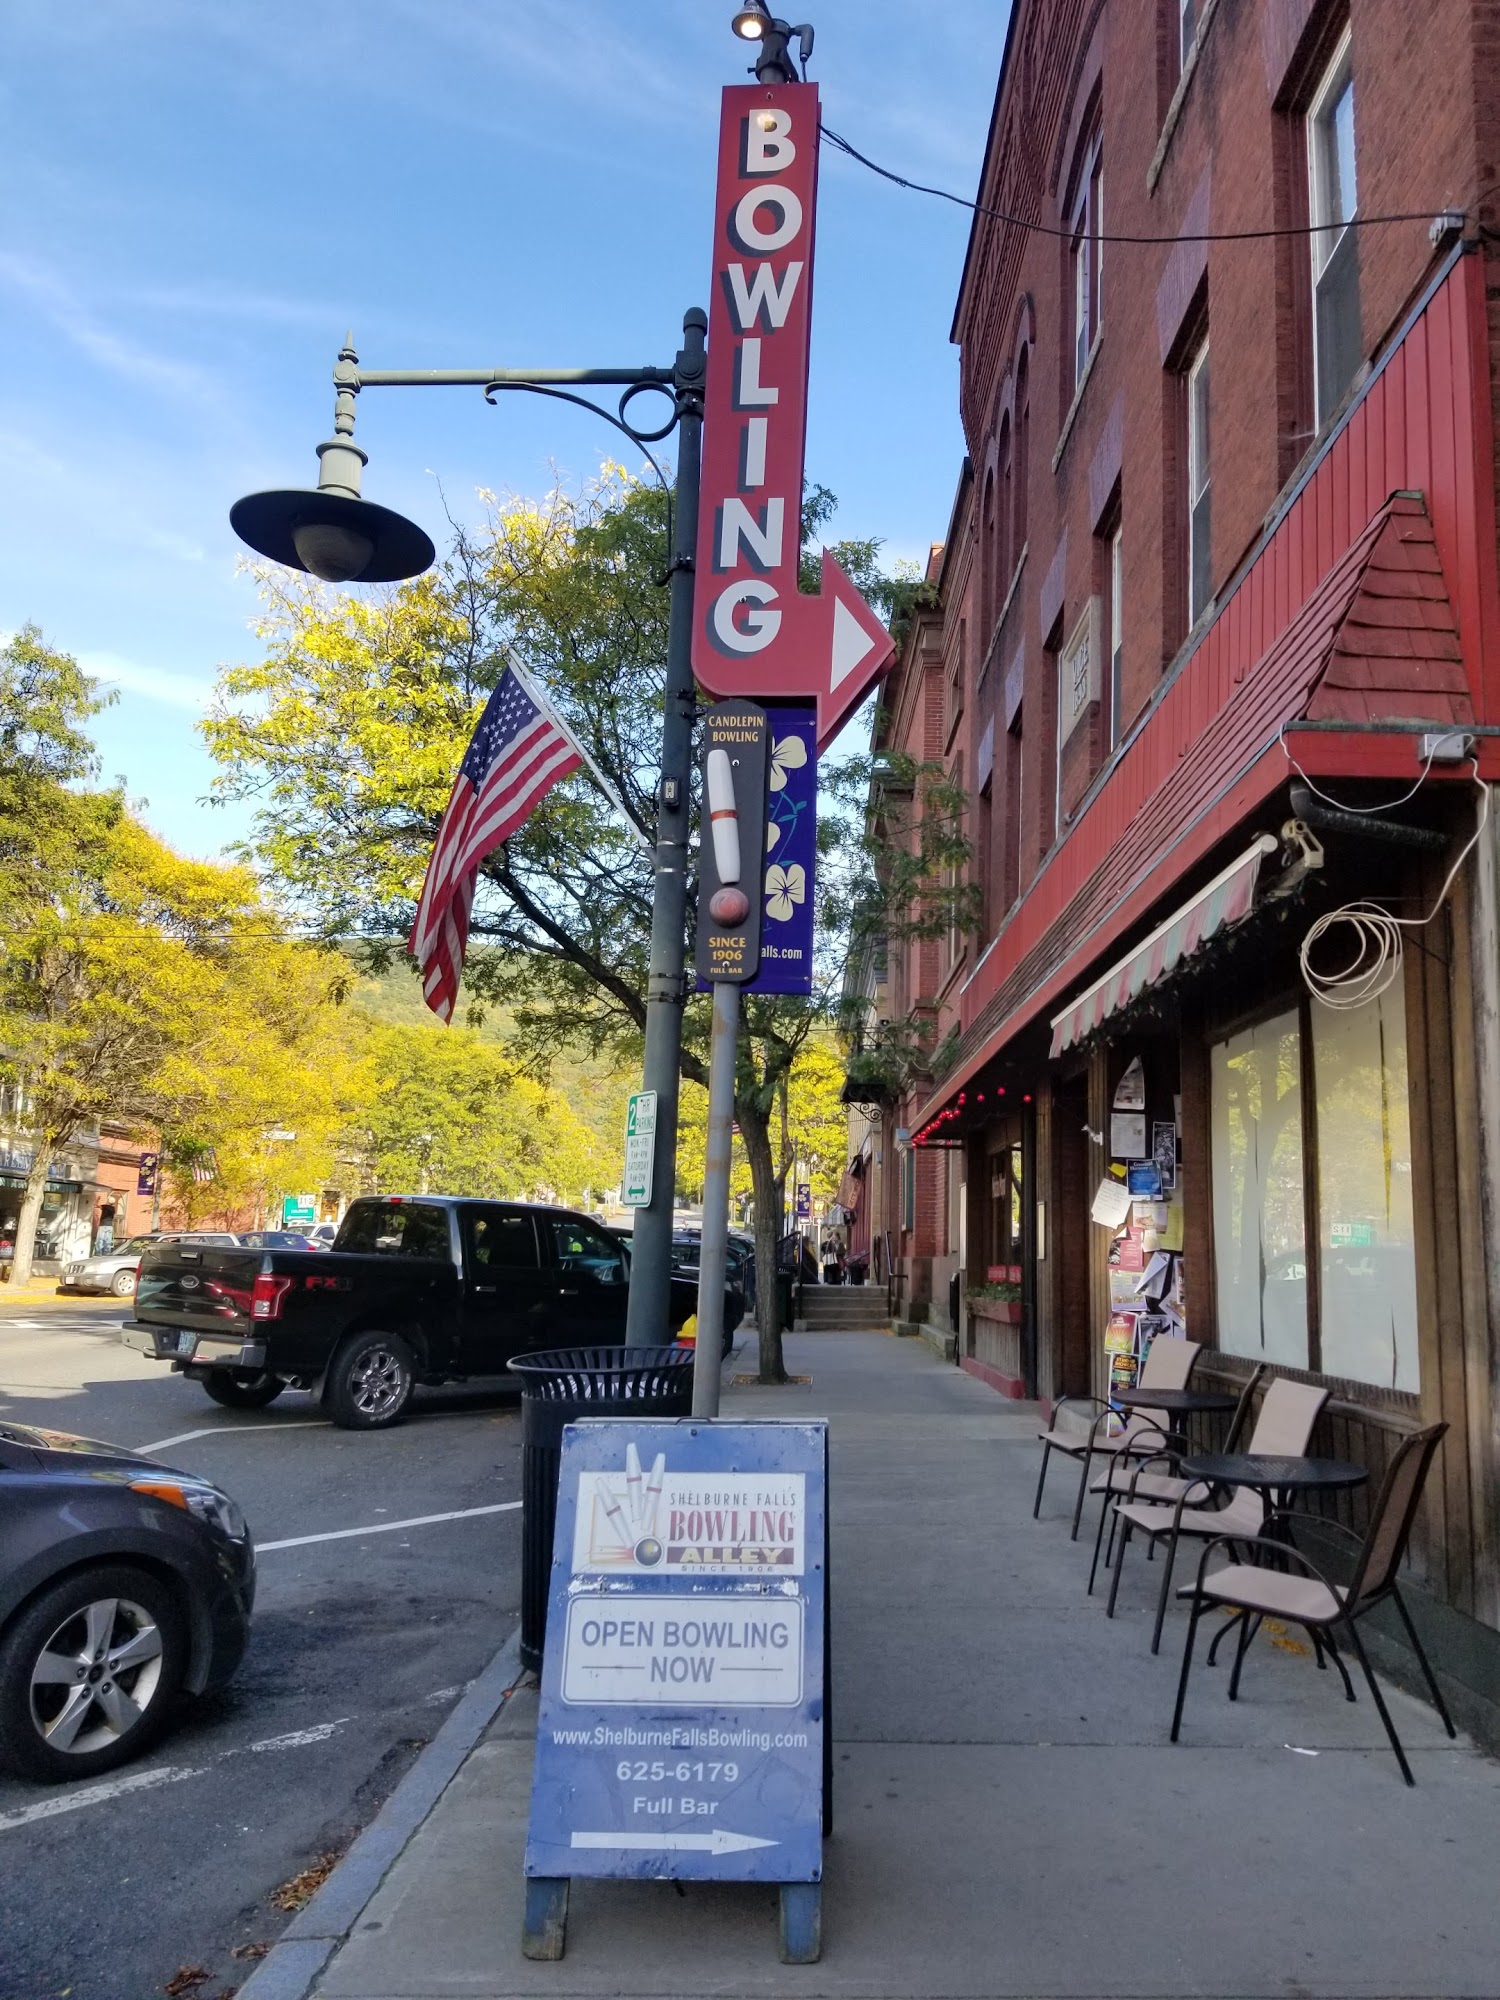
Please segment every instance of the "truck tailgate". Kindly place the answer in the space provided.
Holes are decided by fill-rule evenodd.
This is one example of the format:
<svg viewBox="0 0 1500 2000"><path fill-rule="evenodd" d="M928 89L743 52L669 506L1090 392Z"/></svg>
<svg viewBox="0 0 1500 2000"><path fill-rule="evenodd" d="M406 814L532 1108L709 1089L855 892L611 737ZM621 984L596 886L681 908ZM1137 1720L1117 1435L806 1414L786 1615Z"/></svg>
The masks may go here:
<svg viewBox="0 0 1500 2000"><path fill-rule="evenodd" d="M225 1334L247 1334L252 1324L251 1297L255 1278L270 1255L259 1250L171 1243L152 1247L142 1257L135 1298L135 1317L139 1322Z"/></svg>

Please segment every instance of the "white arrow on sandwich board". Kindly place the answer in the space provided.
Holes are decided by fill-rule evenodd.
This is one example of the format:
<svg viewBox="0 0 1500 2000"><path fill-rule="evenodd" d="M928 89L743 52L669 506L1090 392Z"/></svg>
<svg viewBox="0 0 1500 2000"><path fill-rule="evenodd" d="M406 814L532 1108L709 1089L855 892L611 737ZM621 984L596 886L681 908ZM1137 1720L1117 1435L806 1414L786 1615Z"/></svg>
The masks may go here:
<svg viewBox="0 0 1500 2000"><path fill-rule="evenodd" d="M683 1832L655 1834L622 1832L573 1832L570 1839L572 1848L657 1851L676 1850L698 1851L719 1854L773 1846L778 1842L717 1828L707 1833Z"/></svg>

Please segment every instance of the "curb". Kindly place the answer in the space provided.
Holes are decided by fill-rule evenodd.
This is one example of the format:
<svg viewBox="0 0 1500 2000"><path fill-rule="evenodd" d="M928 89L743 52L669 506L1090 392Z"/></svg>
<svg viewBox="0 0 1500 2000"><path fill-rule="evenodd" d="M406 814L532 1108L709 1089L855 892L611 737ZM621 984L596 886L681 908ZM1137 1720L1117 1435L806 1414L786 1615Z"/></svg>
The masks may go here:
<svg viewBox="0 0 1500 2000"><path fill-rule="evenodd" d="M384 1879L494 1719L521 1676L518 1627L477 1678L367 1828L359 1836L303 1911L297 1915L239 1991L238 2000L304 2000L379 1888Z"/></svg>

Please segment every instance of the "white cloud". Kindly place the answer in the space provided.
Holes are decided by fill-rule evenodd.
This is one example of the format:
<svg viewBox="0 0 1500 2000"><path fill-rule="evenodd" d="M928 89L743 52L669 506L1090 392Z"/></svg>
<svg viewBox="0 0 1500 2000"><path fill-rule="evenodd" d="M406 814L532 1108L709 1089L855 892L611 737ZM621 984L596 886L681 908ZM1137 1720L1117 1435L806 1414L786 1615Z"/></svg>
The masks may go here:
<svg viewBox="0 0 1500 2000"><path fill-rule="evenodd" d="M0 282L29 300L33 307L61 336L92 361L118 377L180 401L219 408L224 396L208 373L191 364L173 360L101 322L84 301L58 273L37 260L12 252L0 252Z"/></svg>
<svg viewBox="0 0 1500 2000"><path fill-rule="evenodd" d="M106 689L118 689L129 694L202 715L212 698L214 684L187 675L129 660L110 652L83 652L78 655L80 664L89 674L98 678Z"/></svg>

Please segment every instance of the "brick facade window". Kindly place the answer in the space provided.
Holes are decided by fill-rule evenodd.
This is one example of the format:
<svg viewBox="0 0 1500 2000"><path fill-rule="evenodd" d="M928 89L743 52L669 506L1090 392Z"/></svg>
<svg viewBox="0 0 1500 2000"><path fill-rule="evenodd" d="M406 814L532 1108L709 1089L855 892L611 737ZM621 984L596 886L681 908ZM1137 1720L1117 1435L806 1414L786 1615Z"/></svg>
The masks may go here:
<svg viewBox="0 0 1500 2000"><path fill-rule="evenodd" d="M1320 429L1340 403L1362 359L1357 231L1349 226L1357 210L1354 88L1351 61L1351 37L1347 28L1314 91L1307 115L1306 128L1312 266L1315 417Z"/></svg>
<svg viewBox="0 0 1500 2000"><path fill-rule="evenodd" d="M1102 152L1096 138L1080 173L1072 218L1071 273L1073 346L1073 388L1081 383L1102 325L1101 294L1102 258Z"/></svg>
<svg viewBox="0 0 1500 2000"><path fill-rule="evenodd" d="M1024 707L1018 706L1005 738L1004 809L1005 818L1003 852L1002 909L1008 912L1019 894L1021 882L1023 746Z"/></svg>
<svg viewBox="0 0 1500 2000"><path fill-rule="evenodd" d="M1117 517L1108 536L1108 589L1106 595L1107 627L1106 643L1108 667L1108 746L1111 750L1118 745L1124 730L1123 697L1123 640L1124 618L1123 522Z"/></svg>
<svg viewBox="0 0 1500 2000"><path fill-rule="evenodd" d="M1208 338L1205 333L1188 364L1185 377L1185 461L1187 484L1188 623L1195 623L1209 603L1212 593L1211 535L1210 355Z"/></svg>
<svg viewBox="0 0 1500 2000"><path fill-rule="evenodd" d="M1029 437L1030 425L1029 390L1029 346L1023 346L1016 363L1014 409L1013 498L1011 541L1012 563L1018 563L1027 545L1028 525Z"/></svg>

